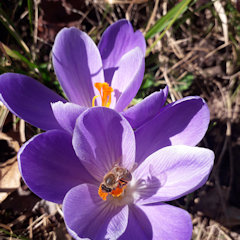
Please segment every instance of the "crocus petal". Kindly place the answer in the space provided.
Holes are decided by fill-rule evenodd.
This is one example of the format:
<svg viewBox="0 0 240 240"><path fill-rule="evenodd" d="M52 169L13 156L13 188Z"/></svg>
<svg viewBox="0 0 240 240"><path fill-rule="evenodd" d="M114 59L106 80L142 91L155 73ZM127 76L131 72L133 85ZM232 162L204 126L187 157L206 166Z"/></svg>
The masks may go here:
<svg viewBox="0 0 240 240"><path fill-rule="evenodd" d="M137 93L141 85L143 78L145 66L145 61L144 56L140 48L137 47L124 55L121 59L118 65L118 69L115 71L111 85L114 90L111 107L118 111L122 111L131 101Z"/></svg>
<svg viewBox="0 0 240 240"><path fill-rule="evenodd" d="M74 103L87 107L92 107L92 98L97 94L99 94L93 86L94 82L104 82L104 77L101 57L99 51L97 47L90 37L85 33L75 28L65 28L59 32L55 40L53 48L53 64L55 72L60 83L69 100Z"/></svg>
<svg viewBox="0 0 240 240"><path fill-rule="evenodd" d="M139 31L134 32L134 31L130 22L126 20L122 19L111 25L106 30L103 34L98 46L100 51L103 62L104 71L105 77L105 81L111 84L112 77L120 59L128 52L137 47L139 47L144 55L146 50L146 43L143 34Z"/></svg>
<svg viewBox="0 0 240 240"><path fill-rule="evenodd" d="M70 134L61 130L50 130L46 132L33 137L28 142L23 145L18 154L19 168L23 178L26 183L31 190L40 197L47 200L58 203L62 203L65 194L73 187L84 182L92 182L92 178L83 167L76 155L72 147Z"/></svg>
<svg viewBox="0 0 240 240"><path fill-rule="evenodd" d="M115 164L122 166L130 170L133 166L135 161L135 142L133 130L128 122L119 114L112 109L101 107L94 107L96 108L91 108L82 113L77 120L73 135L73 146L77 155L81 160L82 163L89 172L100 182L103 180L103 176L113 168Z"/></svg>
<svg viewBox="0 0 240 240"><path fill-rule="evenodd" d="M76 239L92 239L96 240L109 239L117 239L125 230L127 226L128 218L128 206L117 207L112 205L107 201L103 201L98 195L98 187L94 185L83 184L73 188L69 191L64 199L63 204L63 210L65 222L67 226L69 233Z"/></svg>
<svg viewBox="0 0 240 240"><path fill-rule="evenodd" d="M136 138L136 144L137 148L136 153L138 164L151 154L161 148L166 146L173 145L181 145L196 146L203 137L208 127L210 115L207 105L203 99L199 97L187 97L168 105L162 109L160 113L154 118L146 123L136 130L135 134Z"/></svg>
<svg viewBox="0 0 240 240"><path fill-rule="evenodd" d="M44 130L57 129L61 128L54 116L51 107L50 103L60 101L66 102L66 100L61 97L57 94L43 85L37 81L27 76L21 74L9 73L5 73L0 76L0 99L12 113L19 117L23 119L27 122L35 126Z"/></svg>
<svg viewBox="0 0 240 240"><path fill-rule="evenodd" d="M138 239L139 240L153 239L153 230L150 222L147 216L138 206L134 205L130 205L129 212L128 223L126 231L123 234L119 239L120 240Z"/></svg>
<svg viewBox="0 0 240 240"><path fill-rule="evenodd" d="M146 160L142 162L138 168L133 172L134 179L137 179L139 185L137 191L139 195L139 201L143 203L151 203L163 201L170 201L178 198L192 192L202 186L206 181L213 166L214 154L211 150L203 148L180 145L176 146L170 146L163 148L149 156Z"/></svg>
<svg viewBox="0 0 240 240"><path fill-rule="evenodd" d="M151 95L147 97L139 103L132 107L131 107L121 114L129 121L134 130L138 128L145 123L153 118L158 114L159 114L165 103L167 98L168 92L168 88L167 85L164 89L157 92L152 93Z"/></svg>
<svg viewBox="0 0 240 240"><path fill-rule="evenodd" d="M160 239L165 240L190 240L192 235L192 223L190 215L185 210L166 204L161 203L159 204L149 205L145 205L139 206L141 210L145 213L151 223L152 227L153 235L152 240L158 240ZM141 219L138 220L141 221Z"/></svg>
<svg viewBox="0 0 240 240"><path fill-rule="evenodd" d="M60 102L53 103L52 106L53 112L55 117L62 128L66 130L71 134L72 134L75 126L76 120L82 112L86 110L88 108L72 103L65 103L58 101Z"/></svg>

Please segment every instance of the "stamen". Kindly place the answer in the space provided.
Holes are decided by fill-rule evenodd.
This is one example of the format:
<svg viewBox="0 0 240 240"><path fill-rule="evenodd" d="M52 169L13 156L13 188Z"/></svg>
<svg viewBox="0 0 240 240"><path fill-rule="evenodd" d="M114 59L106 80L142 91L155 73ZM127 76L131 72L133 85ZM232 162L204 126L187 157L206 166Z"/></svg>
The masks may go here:
<svg viewBox="0 0 240 240"><path fill-rule="evenodd" d="M97 95L93 97L92 102L92 107L96 106L95 105L95 99L98 97L102 97L99 95Z"/></svg>
<svg viewBox="0 0 240 240"><path fill-rule="evenodd" d="M110 84L103 82L105 83L96 82L94 85L98 90L100 94L100 95L95 96L94 98L93 96L92 103L93 108L95 105L95 99L100 96L102 101L102 106L107 107L109 107L111 103L111 93L113 92L113 88L108 85Z"/></svg>

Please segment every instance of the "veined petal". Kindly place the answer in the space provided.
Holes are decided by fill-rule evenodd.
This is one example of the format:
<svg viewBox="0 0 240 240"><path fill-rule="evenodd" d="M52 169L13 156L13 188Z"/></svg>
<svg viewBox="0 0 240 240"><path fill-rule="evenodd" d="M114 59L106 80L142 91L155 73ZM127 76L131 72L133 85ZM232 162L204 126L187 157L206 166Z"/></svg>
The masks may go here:
<svg viewBox="0 0 240 240"><path fill-rule="evenodd" d="M167 98L168 93L168 89L167 85L164 89L159 91L160 92L155 92L150 95L144 99L139 103L132 107L131 107L122 113L125 118L126 118L133 128L134 129L136 129L148 121L152 119L158 114L159 114L165 103Z"/></svg>
<svg viewBox="0 0 240 240"><path fill-rule="evenodd" d="M96 82L104 82L104 77L101 57L99 51L97 47L91 38L85 33L75 28L65 28L59 32L55 40L53 48L53 64L55 72L60 83L69 100L74 103L87 107L92 107L92 98L98 94L97 89L94 88L93 84Z"/></svg>
<svg viewBox="0 0 240 240"><path fill-rule="evenodd" d="M136 150L136 161L140 163L147 157L154 152L158 150L163 147L171 145L183 145L194 146L198 144L205 134L207 130L209 122L210 116L209 110L207 105L203 99L199 97L187 97L168 105L162 109L160 113L154 118L143 125L135 131L137 149Z"/></svg>
<svg viewBox="0 0 240 240"><path fill-rule="evenodd" d="M118 113L111 109L103 107L95 107L87 110L83 113L80 116L77 120L73 135L73 146L77 155L81 160L82 163L89 172L100 182L103 180L104 175L110 171L114 166L116 164L130 170L133 166L135 161L135 142L133 130L128 122Z"/></svg>
<svg viewBox="0 0 240 240"><path fill-rule="evenodd" d="M107 202L102 200L98 195L98 187L94 185L87 184L83 184L73 188L69 191L64 199L63 206L63 210L65 222L68 230L71 235L76 239L92 239L96 240L109 239L117 239L125 230L127 226L128 218L128 206L124 206L118 207L112 205Z"/></svg>
<svg viewBox="0 0 240 240"><path fill-rule="evenodd" d="M187 211L164 203L158 203L160 204L144 205L138 206L146 215L151 223L153 235L152 240L160 240L158 239L167 240L190 240L192 235L192 223L191 218ZM138 220L141 221L141 219Z"/></svg>
<svg viewBox="0 0 240 240"><path fill-rule="evenodd" d="M51 104L54 115L56 119L61 126L61 127L67 131L71 134L73 134L73 131L75 126L76 120L82 112L83 112L88 108L72 103L65 103L58 101L60 102L58 102Z"/></svg>
<svg viewBox="0 0 240 240"><path fill-rule="evenodd" d="M202 186L206 181L213 166L214 154L211 150L203 148L180 145L176 146L169 146L161 149L151 155L139 165L139 166L133 173L134 179L137 179L137 190L139 198L139 202L143 204L165 201L171 201L194 191Z"/></svg>
<svg viewBox="0 0 240 240"><path fill-rule="evenodd" d="M143 55L145 55L146 47L146 43L143 34L139 31L134 32L134 31L130 22L124 19L122 19L109 26L103 34L98 46L103 62L104 71L105 77L105 81L111 85L111 81L115 70L118 65L118 63L123 56L128 52L137 47L141 49Z"/></svg>
<svg viewBox="0 0 240 240"><path fill-rule="evenodd" d="M115 90L112 97L112 102L111 107L118 111L122 111L130 103L137 93L141 85L143 78L145 67L145 61L144 56L140 48L137 47L124 55L119 62L117 69L114 74L111 87Z"/></svg>
<svg viewBox="0 0 240 240"><path fill-rule="evenodd" d="M138 239L139 240L153 239L153 231L151 223L149 220L149 219L145 213L139 207L135 205L131 205L129 208L129 213L127 229L119 239L120 240Z"/></svg>
<svg viewBox="0 0 240 240"><path fill-rule="evenodd" d="M35 136L22 146L18 154L19 168L24 180L28 186L35 194L44 199L58 203L62 203L65 194L73 187L84 182L93 182L93 179L84 168L74 152L71 142L71 135L64 131L60 130L50 130L46 132Z"/></svg>
<svg viewBox="0 0 240 240"><path fill-rule="evenodd" d="M66 102L66 100L60 96L37 81L30 77L21 74L11 73L5 73L0 76L0 99L12 113L19 117L23 119L27 122L35 126L44 130L57 129L61 129L53 114L51 107L51 102L55 102L59 101Z"/></svg>

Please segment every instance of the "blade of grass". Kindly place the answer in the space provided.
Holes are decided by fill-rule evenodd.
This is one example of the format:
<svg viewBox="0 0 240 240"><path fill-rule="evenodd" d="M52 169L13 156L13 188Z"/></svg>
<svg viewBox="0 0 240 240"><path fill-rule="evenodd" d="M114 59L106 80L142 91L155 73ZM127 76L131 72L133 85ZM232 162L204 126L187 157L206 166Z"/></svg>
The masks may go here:
<svg viewBox="0 0 240 240"><path fill-rule="evenodd" d="M183 13L187 9L186 7L190 1L188 0L183 0L174 7L168 11L168 13L158 20L153 27L151 27L149 31L146 33L145 38L146 40L152 37L156 34L162 31L167 25L172 18L178 13L179 9L182 9L182 11L179 15ZM186 2L188 2L187 4L186 6Z"/></svg>
<svg viewBox="0 0 240 240"><path fill-rule="evenodd" d="M158 41L162 39L166 32L172 26L179 16L185 12L186 11L189 4L192 0L183 0L168 12L167 14L157 21L157 23L146 33L145 38L146 40L152 37L156 34L162 31L163 31L159 37L155 40L151 46L147 49L146 54L147 55L151 52L152 48L156 45ZM165 29L164 31L162 30Z"/></svg>
<svg viewBox="0 0 240 240"><path fill-rule="evenodd" d="M28 240L28 238L22 237L12 233L13 232L10 232L2 228L0 228L0 233L2 233L9 237L11 240L13 236L15 239L24 240Z"/></svg>
<svg viewBox="0 0 240 240"><path fill-rule="evenodd" d="M2 9L0 7L0 21L5 27L8 31L15 39L22 48L27 55L30 56L30 51L28 47L25 43L21 38L10 22L11 21L7 19L6 15Z"/></svg>
<svg viewBox="0 0 240 240"><path fill-rule="evenodd" d="M33 20L32 22L33 16L33 5L32 0L28 0L28 11L29 17L30 29L32 36L33 34Z"/></svg>
<svg viewBox="0 0 240 240"><path fill-rule="evenodd" d="M38 66L31 62L25 57L22 54L15 50L11 50L9 47L4 44L0 42L1 46L1 48L3 48L6 54L16 60L21 61L25 63L29 66L29 68L34 70L38 68Z"/></svg>

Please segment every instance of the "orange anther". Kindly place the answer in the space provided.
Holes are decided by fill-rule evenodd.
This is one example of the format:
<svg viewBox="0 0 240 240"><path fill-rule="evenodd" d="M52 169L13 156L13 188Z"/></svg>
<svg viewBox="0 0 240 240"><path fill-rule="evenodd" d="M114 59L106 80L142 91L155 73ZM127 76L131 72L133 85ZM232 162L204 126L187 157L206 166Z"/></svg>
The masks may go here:
<svg viewBox="0 0 240 240"><path fill-rule="evenodd" d="M94 85L98 90L100 94L101 95L95 96L92 101L92 106L95 106L95 99L99 96L101 97L102 102L102 106L107 107L109 107L111 103L111 93L113 92L113 88L108 85L110 84L103 82L105 83L96 82Z"/></svg>

